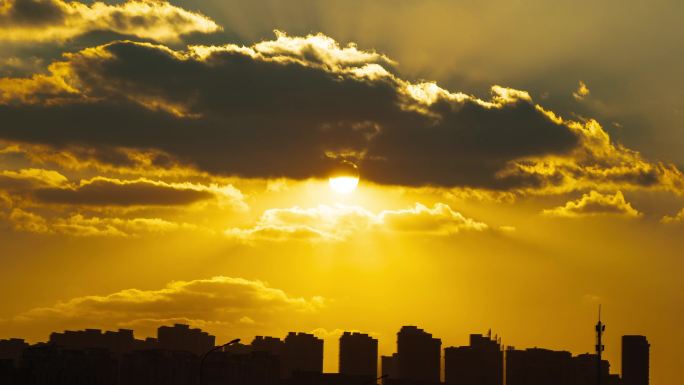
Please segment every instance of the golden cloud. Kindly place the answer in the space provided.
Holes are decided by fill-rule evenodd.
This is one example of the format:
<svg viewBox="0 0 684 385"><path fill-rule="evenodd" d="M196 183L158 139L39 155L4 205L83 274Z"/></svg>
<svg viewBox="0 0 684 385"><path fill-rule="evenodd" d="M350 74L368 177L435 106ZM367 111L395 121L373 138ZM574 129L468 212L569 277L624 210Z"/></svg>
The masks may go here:
<svg viewBox="0 0 684 385"><path fill-rule="evenodd" d="M437 236L448 236L467 231L481 232L490 229L487 225L464 216L442 203L436 203L432 208L416 203L413 207L397 210L385 210L375 213L361 207L338 204L334 205L322 205L312 208L304 208L270 209L265 211L255 225L249 228L233 228L226 230L225 234L230 237L248 241L264 240L273 241L296 240L331 241L341 241L368 231Z"/></svg>
<svg viewBox="0 0 684 385"><path fill-rule="evenodd" d="M76 1L50 0L0 0L0 40L19 41L64 41L94 31L110 31L120 34L161 41L178 41L182 35L196 32L207 34L221 29L212 19L199 13L188 11L164 1L148 0L131 0L118 4L107 4L103 2L96 2L89 4Z"/></svg>
<svg viewBox="0 0 684 385"><path fill-rule="evenodd" d="M164 234L180 231L197 231L210 234L215 232L207 227L172 219L163 218L178 214L178 208L200 210L211 208L234 212L248 210L242 193L231 184L215 183L169 182L141 178L126 180L99 176L74 183L58 172L44 169L27 168L15 170L0 170L0 220L14 230L43 234L60 234L74 236L139 237L145 235Z"/></svg>
<svg viewBox="0 0 684 385"><path fill-rule="evenodd" d="M35 213L18 208L13 208L7 219L14 230L42 234L59 234L78 237L138 237L145 235L163 234L178 231L210 231L193 224L173 222L159 218L128 218L106 217L86 217L80 214L76 214L65 217L47 218Z"/></svg>
<svg viewBox="0 0 684 385"><path fill-rule="evenodd" d="M12 210L7 219L15 230L27 232L44 234L51 233L52 231L49 226L46 219L39 215L16 208Z"/></svg>
<svg viewBox="0 0 684 385"><path fill-rule="evenodd" d="M48 187L52 188L56 187L65 186L68 184L68 179L63 175L57 171L51 170L32 168L26 168L28 169L10 170L0 170L0 189L14 190L29 187Z"/></svg>
<svg viewBox="0 0 684 385"><path fill-rule="evenodd" d="M31 323L36 329L42 327L53 331L55 327L74 328L94 327L113 328L146 325L155 327L162 324L180 321L202 327L246 324L246 319L264 323L282 316L316 312L325 306L325 299L319 296L309 298L295 297L262 281L222 276L217 276L212 278L186 281L174 281L157 290L126 289L106 295L97 295L77 297L46 307L35 308L13 317L8 323L21 324Z"/></svg>
<svg viewBox="0 0 684 385"><path fill-rule="evenodd" d="M590 94L590 91L587 85L581 80L580 79L579 84L577 90L573 92L573 96L577 101L582 100Z"/></svg>
<svg viewBox="0 0 684 385"><path fill-rule="evenodd" d="M583 195L580 199L568 202L563 206L543 211L543 215L555 217L560 217L573 218L589 216L601 216L605 215L618 216L629 218L637 218L643 216L640 212L633 208L630 203L626 201L622 193L618 191L613 195L609 195L594 191Z"/></svg>
<svg viewBox="0 0 684 385"><path fill-rule="evenodd" d="M100 176L72 183L63 175L56 171L41 169L30 168L15 170L0 170L0 190L17 196L31 205L46 205L51 204L98 207L111 206L127 207L144 206L179 206L211 201L222 207L229 207L240 210L247 209L243 194L231 184L179 182L168 182L143 178L125 180Z"/></svg>
<svg viewBox="0 0 684 385"><path fill-rule="evenodd" d="M668 224L684 223L684 209L683 209L673 216L665 216L661 219L661 223Z"/></svg>
<svg viewBox="0 0 684 385"><path fill-rule="evenodd" d="M138 178L173 180L178 181L192 181L210 183L221 180L221 178L196 169L179 161L169 154L156 149L135 149L118 147L105 149L88 147L79 144L56 147L48 145L23 142L9 141L0 139L0 165L12 159L20 159L25 163L37 167L52 167L65 171L70 171L81 174L115 175L119 178L133 179Z"/></svg>

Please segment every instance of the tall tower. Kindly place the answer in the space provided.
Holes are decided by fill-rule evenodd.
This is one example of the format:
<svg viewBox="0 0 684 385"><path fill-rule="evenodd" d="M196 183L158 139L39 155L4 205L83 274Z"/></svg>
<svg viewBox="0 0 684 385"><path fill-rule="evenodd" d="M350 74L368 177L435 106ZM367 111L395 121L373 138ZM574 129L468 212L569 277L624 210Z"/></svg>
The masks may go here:
<svg viewBox="0 0 684 385"><path fill-rule="evenodd" d="M597 338L596 348L597 364L596 362L597 374L597 384L602 385L602 372L601 368L602 364L602 353L604 349L604 345L602 343L602 335L605 330L605 325L601 321L601 305L599 305L598 321L595 327L596 334Z"/></svg>

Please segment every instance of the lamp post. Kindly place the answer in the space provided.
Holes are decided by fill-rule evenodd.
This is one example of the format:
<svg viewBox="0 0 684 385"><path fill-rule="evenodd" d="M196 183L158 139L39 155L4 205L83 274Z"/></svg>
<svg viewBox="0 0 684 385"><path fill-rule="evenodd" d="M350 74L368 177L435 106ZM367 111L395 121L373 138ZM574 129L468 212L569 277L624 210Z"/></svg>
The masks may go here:
<svg viewBox="0 0 684 385"><path fill-rule="evenodd" d="M203 367L207 356L216 351L223 348L236 343L240 342L239 338L232 340L222 345L218 346L215 347L203 354L202 358L201 359L199 371L199 383L200 385L204 385Z"/></svg>

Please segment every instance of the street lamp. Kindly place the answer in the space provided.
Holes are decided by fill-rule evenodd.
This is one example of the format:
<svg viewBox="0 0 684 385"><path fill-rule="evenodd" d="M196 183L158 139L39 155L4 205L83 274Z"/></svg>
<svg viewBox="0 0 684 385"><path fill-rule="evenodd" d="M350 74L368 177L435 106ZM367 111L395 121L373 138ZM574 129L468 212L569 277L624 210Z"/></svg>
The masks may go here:
<svg viewBox="0 0 684 385"><path fill-rule="evenodd" d="M232 340L222 345L218 346L215 347L203 354L200 364L199 372L199 383L200 385L204 385L203 368L207 356L216 351L223 348L236 343L240 342L239 338Z"/></svg>

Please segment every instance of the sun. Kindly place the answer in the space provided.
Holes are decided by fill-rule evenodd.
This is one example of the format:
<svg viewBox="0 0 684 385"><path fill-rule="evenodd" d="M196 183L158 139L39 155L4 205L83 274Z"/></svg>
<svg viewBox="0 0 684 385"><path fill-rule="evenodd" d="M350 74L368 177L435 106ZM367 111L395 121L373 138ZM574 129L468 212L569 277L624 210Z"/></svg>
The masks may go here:
<svg viewBox="0 0 684 385"><path fill-rule="evenodd" d="M359 178L354 176L338 176L334 177L329 177L329 185L332 190L337 193L344 194L348 194L354 191L358 187Z"/></svg>
<svg viewBox="0 0 684 385"><path fill-rule="evenodd" d="M329 178L329 185L332 191L341 194L349 194L357 188L359 181L359 173L358 168L354 163L347 161L341 161L330 171Z"/></svg>

